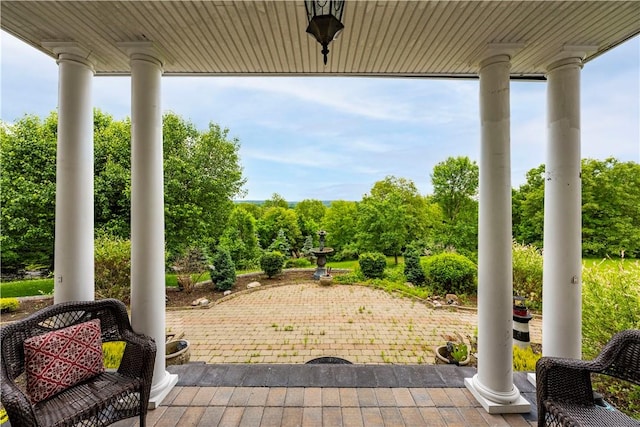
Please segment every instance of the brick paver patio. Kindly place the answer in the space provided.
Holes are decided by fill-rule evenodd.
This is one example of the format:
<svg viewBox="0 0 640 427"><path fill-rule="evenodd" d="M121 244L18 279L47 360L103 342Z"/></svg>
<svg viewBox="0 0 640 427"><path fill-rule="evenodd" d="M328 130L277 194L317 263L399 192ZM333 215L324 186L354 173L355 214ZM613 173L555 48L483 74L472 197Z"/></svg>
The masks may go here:
<svg viewBox="0 0 640 427"><path fill-rule="evenodd" d="M442 344L447 336L455 336L456 332L464 336L472 336L476 327L476 311L446 308L435 309L415 300L376 289L360 286L335 285L323 288L313 281L306 283L268 288L242 294L206 309L167 311L166 328L173 333L183 333L191 345L191 360L209 363L302 363L320 356L338 356L359 364L434 364L433 347ZM535 318L531 323L531 338L533 342L541 342L541 321Z"/></svg>

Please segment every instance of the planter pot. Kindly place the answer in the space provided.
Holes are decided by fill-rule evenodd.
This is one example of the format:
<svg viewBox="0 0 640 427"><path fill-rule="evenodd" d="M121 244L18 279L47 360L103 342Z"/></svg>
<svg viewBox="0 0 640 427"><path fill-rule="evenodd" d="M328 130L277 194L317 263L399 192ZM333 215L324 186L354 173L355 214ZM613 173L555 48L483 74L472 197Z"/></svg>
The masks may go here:
<svg viewBox="0 0 640 427"><path fill-rule="evenodd" d="M330 286L332 283L333 277L329 275L323 275L325 276L320 276L319 281L321 286Z"/></svg>
<svg viewBox="0 0 640 427"><path fill-rule="evenodd" d="M448 359L448 353L447 346L446 345L442 346L439 346L434 349L436 359L436 363L443 364L454 364L459 366L463 366L467 365L470 361L470 355L469 348L467 345L467 349L468 349L466 358L464 360L457 362L453 361L453 362Z"/></svg>
<svg viewBox="0 0 640 427"><path fill-rule="evenodd" d="M165 355L166 361L166 365L176 365L185 364L189 362L190 358L190 345L188 341L181 339L182 340L170 341L166 343L166 350Z"/></svg>

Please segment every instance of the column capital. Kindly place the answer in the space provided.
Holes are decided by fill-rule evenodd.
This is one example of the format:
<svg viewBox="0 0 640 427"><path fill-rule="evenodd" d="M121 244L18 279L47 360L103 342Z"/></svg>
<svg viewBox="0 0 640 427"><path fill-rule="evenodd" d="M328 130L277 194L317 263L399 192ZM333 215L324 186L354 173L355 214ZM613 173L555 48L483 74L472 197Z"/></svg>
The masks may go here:
<svg viewBox="0 0 640 427"><path fill-rule="evenodd" d="M157 44L151 41L134 41L130 42L121 42L116 45L129 56L131 60L137 59L140 60L144 60L157 63L162 68L166 61L167 56L157 45Z"/></svg>
<svg viewBox="0 0 640 427"><path fill-rule="evenodd" d="M68 61L79 63L89 68L93 72L95 73L94 65L96 61L91 50L73 41L67 41L52 40L48 41L43 41L42 46L52 51L57 57L57 62Z"/></svg>
<svg viewBox="0 0 640 427"><path fill-rule="evenodd" d="M560 67L571 65L576 65L582 68L584 58L589 54L598 51L598 45L564 45L548 62L546 69L547 73Z"/></svg>
<svg viewBox="0 0 640 427"><path fill-rule="evenodd" d="M525 47L525 43L488 43L475 58L474 63L478 68L482 68L495 62L504 62L509 60Z"/></svg>

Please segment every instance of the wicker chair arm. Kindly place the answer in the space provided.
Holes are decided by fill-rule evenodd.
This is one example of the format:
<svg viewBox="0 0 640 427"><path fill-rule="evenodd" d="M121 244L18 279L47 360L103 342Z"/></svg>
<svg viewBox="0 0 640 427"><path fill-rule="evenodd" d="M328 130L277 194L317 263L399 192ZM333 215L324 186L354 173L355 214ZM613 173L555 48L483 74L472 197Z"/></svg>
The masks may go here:
<svg viewBox="0 0 640 427"><path fill-rule="evenodd" d="M37 422L32 407L28 398L18 386L6 377L3 375L3 380L0 385L3 405L8 414L11 418L13 427L30 426L36 426Z"/></svg>
<svg viewBox="0 0 640 427"><path fill-rule="evenodd" d="M550 357L542 357L537 363L536 367L537 385L536 389L539 403L549 400L578 403L583 404L593 404L594 402L591 380L591 373L601 372L603 368L599 364L589 361Z"/></svg>
<svg viewBox="0 0 640 427"><path fill-rule="evenodd" d="M132 331L126 330L122 332L122 337L126 343L125 349L118 371L121 374L130 377L142 377L151 382L156 354L156 347L155 340L148 336L142 334L138 334Z"/></svg>

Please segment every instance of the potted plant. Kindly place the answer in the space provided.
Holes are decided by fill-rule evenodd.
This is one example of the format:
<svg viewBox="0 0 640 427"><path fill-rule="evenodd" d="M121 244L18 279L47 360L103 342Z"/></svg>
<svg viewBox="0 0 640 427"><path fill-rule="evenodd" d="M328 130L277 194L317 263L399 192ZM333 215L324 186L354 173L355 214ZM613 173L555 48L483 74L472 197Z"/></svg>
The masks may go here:
<svg viewBox="0 0 640 427"><path fill-rule="evenodd" d="M468 364L470 360L469 346L464 342L461 336L457 334L460 342L452 341L447 341L445 345L439 346L435 348L436 363L454 364L460 366L464 366Z"/></svg>

